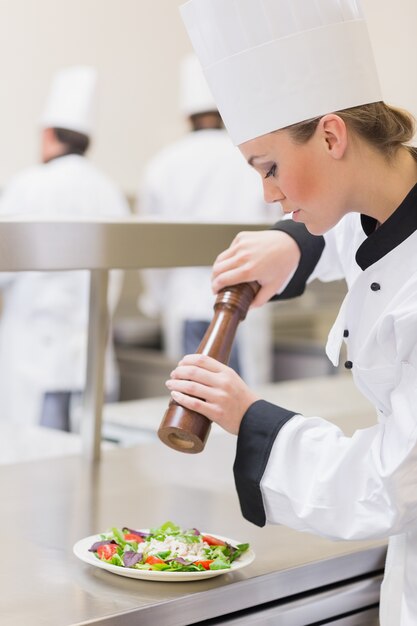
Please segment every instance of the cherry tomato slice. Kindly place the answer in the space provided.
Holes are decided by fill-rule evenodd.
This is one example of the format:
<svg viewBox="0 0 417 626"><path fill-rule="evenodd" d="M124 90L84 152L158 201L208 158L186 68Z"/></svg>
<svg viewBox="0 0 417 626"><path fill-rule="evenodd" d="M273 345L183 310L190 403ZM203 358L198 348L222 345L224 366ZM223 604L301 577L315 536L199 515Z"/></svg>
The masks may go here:
<svg viewBox="0 0 417 626"><path fill-rule="evenodd" d="M125 540L128 541L134 541L138 543L144 542L144 539L139 535L132 533L125 533L124 536Z"/></svg>
<svg viewBox="0 0 417 626"><path fill-rule="evenodd" d="M164 561L158 557L154 556L148 556L145 562L151 565L159 563L158 564L164 563Z"/></svg>
<svg viewBox="0 0 417 626"><path fill-rule="evenodd" d="M119 547L115 544L108 544L100 546L97 550L97 553L101 560L102 559L107 560L111 559L113 555L117 552L117 547Z"/></svg>
<svg viewBox="0 0 417 626"><path fill-rule="evenodd" d="M207 544L217 546L225 546L226 544L225 542L217 538L210 535L203 535L201 539L207 543Z"/></svg>
<svg viewBox="0 0 417 626"><path fill-rule="evenodd" d="M214 561L212 560L200 560L193 563L196 565L202 565L205 570L209 570L210 568L210 564Z"/></svg>

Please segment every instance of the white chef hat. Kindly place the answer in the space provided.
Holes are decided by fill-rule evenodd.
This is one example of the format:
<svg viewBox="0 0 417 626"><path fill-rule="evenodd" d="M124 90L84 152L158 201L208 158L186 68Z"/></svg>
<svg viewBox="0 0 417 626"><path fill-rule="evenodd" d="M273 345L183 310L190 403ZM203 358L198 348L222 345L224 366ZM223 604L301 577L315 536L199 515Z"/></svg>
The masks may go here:
<svg viewBox="0 0 417 626"><path fill-rule="evenodd" d="M382 100L377 73L366 25L358 0L190 0L180 8L183 19L226 127L234 143L238 144L281 128L331 112Z"/></svg>
<svg viewBox="0 0 417 626"><path fill-rule="evenodd" d="M188 116L211 111L216 111L217 107L214 98L208 85L198 58L195 54L190 54L182 60L180 71L180 109L184 116Z"/></svg>
<svg viewBox="0 0 417 626"><path fill-rule="evenodd" d="M60 128L71 130L91 136L94 128L96 113L97 85L97 70L91 66L73 66L61 70L54 76L41 121L42 128Z"/></svg>

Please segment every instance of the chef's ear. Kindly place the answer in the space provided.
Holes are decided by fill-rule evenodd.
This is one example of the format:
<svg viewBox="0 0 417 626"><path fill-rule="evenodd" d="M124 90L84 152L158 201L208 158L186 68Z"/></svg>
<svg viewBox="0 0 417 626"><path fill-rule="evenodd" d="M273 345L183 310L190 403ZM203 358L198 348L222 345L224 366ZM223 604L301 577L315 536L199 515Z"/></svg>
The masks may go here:
<svg viewBox="0 0 417 626"><path fill-rule="evenodd" d="M347 129L346 124L342 118L335 114L329 114L324 116L320 119L318 129L321 133L323 140L323 144L326 151L329 155L336 159L341 159L345 153L347 145Z"/></svg>

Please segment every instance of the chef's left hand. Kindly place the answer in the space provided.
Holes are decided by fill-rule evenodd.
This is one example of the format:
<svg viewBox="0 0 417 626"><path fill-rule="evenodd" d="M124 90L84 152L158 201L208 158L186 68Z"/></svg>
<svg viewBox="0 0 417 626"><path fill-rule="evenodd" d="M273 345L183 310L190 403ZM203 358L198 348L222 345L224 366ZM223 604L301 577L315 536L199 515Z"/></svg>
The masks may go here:
<svg viewBox="0 0 417 626"><path fill-rule="evenodd" d="M233 369L208 356L199 354L186 355L171 373L171 379L167 381L166 385L171 392L171 396L178 404L202 414L232 434L238 434L241 421L243 416L251 404L260 398L245 385L245 383Z"/></svg>

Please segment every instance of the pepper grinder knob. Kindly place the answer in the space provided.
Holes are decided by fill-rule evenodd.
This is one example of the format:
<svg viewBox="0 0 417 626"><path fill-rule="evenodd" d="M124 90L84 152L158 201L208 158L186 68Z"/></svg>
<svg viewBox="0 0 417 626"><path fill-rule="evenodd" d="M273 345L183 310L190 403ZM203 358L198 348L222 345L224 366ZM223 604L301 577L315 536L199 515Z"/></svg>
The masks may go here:
<svg viewBox="0 0 417 626"><path fill-rule="evenodd" d="M214 316L197 350L196 354L204 354L212 357L223 363L227 364L229 359L232 346L239 323L245 319L248 310L260 287L258 282L249 282L227 287L219 291L214 306ZM211 428L211 420L197 412L183 407L171 399L158 431L158 436L163 443L177 451L188 453L198 453L203 450Z"/></svg>

